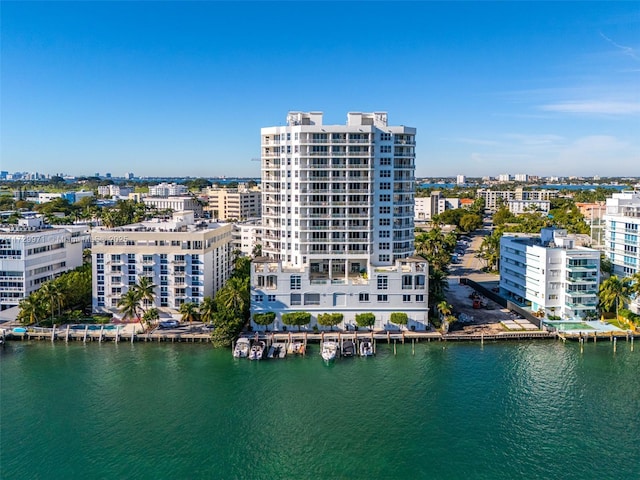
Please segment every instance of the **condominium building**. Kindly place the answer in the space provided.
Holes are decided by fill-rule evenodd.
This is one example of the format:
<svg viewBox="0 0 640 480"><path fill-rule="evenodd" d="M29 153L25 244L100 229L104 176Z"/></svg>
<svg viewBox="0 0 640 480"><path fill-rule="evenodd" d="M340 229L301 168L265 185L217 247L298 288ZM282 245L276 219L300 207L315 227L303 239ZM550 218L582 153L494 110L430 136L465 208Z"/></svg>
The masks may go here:
<svg viewBox="0 0 640 480"><path fill-rule="evenodd" d="M630 276L640 271L640 190L616 193L606 201L606 212L604 216L605 226L605 254L613 265L613 273L621 277Z"/></svg>
<svg viewBox="0 0 640 480"><path fill-rule="evenodd" d="M98 195L106 197L127 197L134 190L130 187L125 187L117 185L113 185L98 186Z"/></svg>
<svg viewBox="0 0 640 480"><path fill-rule="evenodd" d="M440 214L449 209L454 209L461 208L461 203L459 198L445 198L440 191L433 191L429 197L416 197L414 211L415 221L428 221L432 219L434 215Z"/></svg>
<svg viewBox="0 0 640 480"><path fill-rule="evenodd" d="M257 246L261 247L263 234L261 220L252 220L234 224L232 247L233 251L240 251L243 256L253 256Z"/></svg>
<svg viewBox="0 0 640 480"><path fill-rule="evenodd" d="M456 180L456 184L459 185L464 185L466 182L466 176L464 175L457 175Z"/></svg>
<svg viewBox="0 0 640 480"><path fill-rule="evenodd" d="M501 238L500 251L500 287L513 300L531 308L533 312L543 311L547 315L557 316L563 319L582 318L595 315L598 304L598 294L600 263L600 252L594 249L576 246L575 239L564 230L549 228L544 228L539 237L527 236L513 236L506 234Z"/></svg>
<svg viewBox="0 0 640 480"><path fill-rule="evenodd" d="M249 189L244 186L240 186L236 189L224 188L209 188L206 192L208 199L208 204L206 208L211 214L211 218L215 218L224 221L244 221L250 219L260 218L261 214L261 193L259 189Z"/></svg>
<svg viewBox="0 0 640 480"><path fill-rule="evenodd" d="M516 200L521 201L525 200L532 201L549 201L557 197L560 191L556 190L525 190L521 187L518 187L513 190L508 190L504 191L484 189L478 189L476 193L477 198L482 198L485 203L485 208L493 212L497 211L501 204L505 204L510 200Z"/></svg>
<svg viewBox="0 0 640 480"><path fill-rule="evenodd" d="M407 312L413 328L425 328L427 324L427 263L422 257L410 258L414 251L414 206L415 128L388 125L386 113L348 113L346 125L324 125L321 112L289 112L286 126L263 128L261 132L263 259L257 259L252 270L252 312L275 311L279 318L286 311L306 310L312 313L314 320L317 313L336 311L344 314L345 324L353 324L355 314L361 312L378 312L376 325L380 328L387 326L391 311Z"/></svg>
<svg viewBox="0 0 640 480"><path fill-rule="evenodd" d="M542 200L514 200L516 199L506 201L506 205L510 212L516 215L524 213L532 212L536 212L548 213L550 209L550 201Z"/></svg>
<svg viewBox="0 0 640 480"><path fill-rule="evenodd" d="M22 219L18 226L6 225L0 228L0 311L18 305L21 300L40 288L42 284L58 276L67 271L82 265L83 257L83 239L89 235L85 227L69 226L52 228L42 224L40 219Z"/></svg>
<svg viewBox="0 0 640 480"><path fill-rule="evenodd" d="M143 197L142 199L145 205L161 210L171 210L175 212L184 211L193 211L196 217L201 217L203 213L203 205L197 198L190 196L170 196L168 197Z"/></svg>
<svg viewBox="0 0 640 480"><path fill-rule="evenodd" d="M164 182L157 185L149 187L149 195L157 197L163 197L183 195L188 192L188 188L184 185L173 183L168 183Z"/></svg>
<svg viewBox="0 0 640 480"><path fill-rule="evenodd" d="M155 285L155 301L147 304L174 315L182 304L188 302L200 304L205 296L212 296L224 285L231 272L231 239L232 225L196 221L192 211L175 212L170 222L157 219L111 229L94 229L92 233L93 291L92 303L94 311L118 313L118 300L142 277L149 277Z"/></svg>

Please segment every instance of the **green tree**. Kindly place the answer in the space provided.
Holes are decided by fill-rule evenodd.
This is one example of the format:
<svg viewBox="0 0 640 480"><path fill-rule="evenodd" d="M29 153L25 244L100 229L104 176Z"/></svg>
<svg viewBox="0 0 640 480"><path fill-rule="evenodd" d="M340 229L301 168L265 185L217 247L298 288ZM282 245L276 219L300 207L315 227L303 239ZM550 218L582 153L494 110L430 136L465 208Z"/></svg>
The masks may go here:
<svg viewBox="0 0 640 480"><path fill-rule="evenodd" d="M489 270L496 270L499 258L500 258L500 240L503 234L501 229L495 229L492 234L484 237L479 249L478 256L486 261Z"/></svg>
<svg viewBox="0 0 640 480"><path fill-rule="evenodd" d="M42 297L46 300L50 310L51 314L51 320L53 323L54 311L57 307L59 315L65 296L60 284L50 280L42 285L40 289L40 293Z"/></svg>
<svg viewBox="0 0 640 480"><path fill-rule="evenodd" d="M619 311L620 305L624 306L630 299L630 282L628 278L621 279L614 275L604 281L600 286L599 294L601 305L606 311L610 311L615 305L616 318L617 320Z"/></svg>
<svg viewBox="0 0 640 480"><path fill-rule="evenodd" d="M475 214L468 213L470 214L463 215L460 220L459 224L459 228L464 232L471 232L483 226L482 220L482 216Z"/></svg>
<svg viewBox="0 0 640 480"><path fill-rule="evenodd" d="M307 312L302 311L300 312L289 312L282 314L282 320L285 325L294 326L298 326L298 331L300 331L301 326L309 324L311 318L311 314Z"/></svg>
<svg viewBox="0 0 640 480"><path fill-rule="evenodd" d="M390 318L391 323L401 326L406 326L408 323L408 317L407 313L403 312L395 312L391 313Z"/></svg>
<svg viewBox="0 0 640 480"><path fill-rule="evenodd" d="M275 312L264 312L262 313L256 313L253 315L253 319L256 324L261 325L267 327L268 332L268 326L272 324L276 317Z"/></svg>
<svg viewBox="0 0 640 480"><path fill-rule="evenodd" d="M160 317L159 312L157 308L150 308L144 313L142 319L148 324L146 325L151 325L155 323L159 320Z"/></svg>
<svg viewBox="0 0 640 480"><path fill-rule="evenodd" d="M372 328L375 323L375 314L369 312L365 313L355 314L355 322L358 327L365 327Z"/></svg>
<svg viewBox="0 0 640 480"><path fill-rule="evenodd" d="M317 318L317 323L322 326L329 326L331 331L335 326L342 322L344 317L343 313L325 313L323 314L319 314Z"/></svg>
<svg viewBox="0 0 640 480"><path fill-rule="evenodd" d="M249 300L249 277L242 278L237 276L229 279L223 288L218 291L216 295L216 304L230 311L234 312L246 320L248 318Z"/></svg>
<svg viewBox="0 0 640 480"><path fill-rule="evenodd" d="M137 319L141 320L139 315L141 299L138 291L134 288L129 288L121 297L117 304L121 313L122 313L124 318Z"/></svg>
<svg viewBox="0 0 640 480"><path fill-rule="evenodd" d="M449 287L449 284L446 272L436 269L431 269L429 281L429 304L431 308L440 301L444 300Z"/></svg>
<svg viewBox="0 0 640 480"><path fill-rule="evenodd" d="M181 304L179 308L179 312L182 316L181 320L184 322L188 321L190 325L191 324L198 319L198 305L194 303L190 302L186 302Z"/></svg>
<svg viewBox="0 0 640 480"><path fill-rule="evenodd" d="M210 297L205 297L199 307L199 313L201 320L205 323L209 324L213 322L216 309L216 305L214 299Z"/></svg>
<svg viewBox="0 0 640 480"><path fill-rule="evenodd" d="M40 298L35 292L19 302L20 310L17 319L23 324L33 324L38 322L46 316L46 310Z"/></svg>
<svg viewBox="0 0 640 480"><path fill-rule="evenodd" d="M449 303L444 300L440 302L439 302L436 307L439 313L444 317L445 317L452 314L452 307Z"/></svg>
<svg viewBox="0 0 640 480"><path fill-rule="evenodd" d="M152 305L155 299L155 295L154 291L157 286L153 282L149 277L144 276L139 278L138 282L133 288L137 293L140 300L140 307L143 313L146 311L145 304Z"/></svg>

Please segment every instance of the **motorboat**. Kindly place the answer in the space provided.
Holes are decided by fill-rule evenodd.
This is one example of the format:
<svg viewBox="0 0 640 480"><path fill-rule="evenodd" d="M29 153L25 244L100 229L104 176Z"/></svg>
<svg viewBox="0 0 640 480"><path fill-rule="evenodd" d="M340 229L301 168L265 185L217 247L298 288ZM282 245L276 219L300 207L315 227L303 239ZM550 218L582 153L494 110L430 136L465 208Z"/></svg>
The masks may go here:
<svg viewBox="0 0 640 480"><path fill-rule="evenodd" d="M267 356L269 359L276 358L284 358L286 355L286 344L276 342L270 346Z"/></svg>
<svg viewBox="0 0 640 480"><path fill-rule="evenodd" d="M263 356L264 350L266 345L264 341L259 340L253 342L250 349L248 358L251 360L261 360Z"/></svg>
<svg viewBox="0 0 640 480"><path fill-rule="evenodd" d="M247 358L249 355L251 345L249 339L242 337L243 338L238 338L232 355L236 358Z"/></svg>
<svg viewBox="0 0 640 480"><path fill-rule="evenodd" d="M335 359L338 350L338 346L337 342L331 341L326 341L322 343L321 354L322 358L326 361L330 361Z"/></svg>
<svg viewBox="0 0 640 480"><path fill-rule="evenodd" d="M288 351L289 354L295 354L304 355L305 353L306 347L304 343L300 341L294 341L289 344Z"/></svg>
<svg viewBox="0 0 640 480"><path fill-rule="evenodd" d="M372 341L367 339L363 339L361 340L360 341L359 348L359 352L360 356L364 357L369 356L373 356L374 353Z"/></svg>
<svg viewBox="0 0 640 480"><path fill-rule="evenodd" d="M343 341L342 346L341 353L342 351L342 356L347 357L351 357L355 355L356 351L355 345L353 341L351 340L347 340Z"/></svg>

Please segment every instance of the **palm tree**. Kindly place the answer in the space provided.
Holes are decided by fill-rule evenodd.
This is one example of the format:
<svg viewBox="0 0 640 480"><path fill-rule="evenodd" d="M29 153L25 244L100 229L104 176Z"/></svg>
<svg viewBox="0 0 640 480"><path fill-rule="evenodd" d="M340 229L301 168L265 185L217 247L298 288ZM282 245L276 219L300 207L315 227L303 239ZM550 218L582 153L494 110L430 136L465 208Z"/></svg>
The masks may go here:
<svg viewBox="0 0 640 480"><path fill-rule="evenodd" d="M496 270L500 254L500 239L503 233L499 230L494 230L491 235L484 237L479 249L479 257L484 259L487 263L487 267L492 270Z"/></svg>
<svg viewBox="0 0 640 480"><path fill-rule="evenodd" d="M139 312L141 299L140 299L138 291L134 288L130 288L126 293L122 295L117 305L125 318L131 318L129 319L139 318Z"/></svg>
<svg viewBox="0 0 640 480"><path fill-rule="evenodd" d="M154 308L150 308L144 313L142 318L147 324L149 326L153 323L158 321L160 317L158 309Z"/></svg>
<svg viewBox="0 0 640 480"><path fill-rule="evenodd" d="M440 302L439 302L436 307L439 313L444 317L451 315L452 311L452 306L444 300Z"/></svg>
<svg viewBox="0 0 640 480"><path fill-rule="evenodd" d="M444 271L436 269L432 269L430 273L429 284L429 300L432 306L445 299L445 294L449 287L447 275Z"/></svg>
<svg viewBox="0 0 640 480"><path fill-rule="evenodd" d="M24 324L30 324L37 323L40 319L46 315L42 302L34 295L30 295L21 301L20 302L20 311L17 318Z"/></svg>
<svg viewBox="0 0 640 480"><path fill-rule="evenodd" d="M145 276L139 278L138 282L133 288L138 293L141 303L140 307L143 313L145 312L144 304L147 302L153 304L155 298L154 289L157 287L149 277L143 277Z"/></svg>
<svg viewBox="0 0 640 480"><path fill-rule="evenodd" d="M59 313L64 299L64 294L60 286L53 281L48 281L42 286L40 290L42 295L48 302L51 312L51 319L53 323L54 311L55 308L57 305Z"/></svg>
<svg viewBox="0 0 640 480"><path fill-rule="evenodd" d="M182 315L182 321L187 321L191 324L193 321L198 319L198 305L194 303L190 302L186 302L180 305L179 311Z"/></svg>
<svg viewBox="0 0 640 480"><path fill-rule="evenodd" d="M199 315L201 319L204 323L209 323L209 324L213 322L216 309L216 305L214 299L210 297L205 297L199 307Z"/></svg>
<svg viewBox="0 0 640 480"><path fill-rule="evenodd" d="M618 315L620 304L621 302L623 307L630 299L630 280L626 278L621 279L614 275L607 279L601 284L599 293L601 304L606 310L610 310L615 304L616 320L618 319Z"/></svg>
<svg viewBox="0 0 640 480"><path fill-rule="evenodd" d="M227 310L235 312L245 318L249 303L249 285L248 278L243 279L238 277L231 277L225 285L216 295L216 302Z"/></svg>

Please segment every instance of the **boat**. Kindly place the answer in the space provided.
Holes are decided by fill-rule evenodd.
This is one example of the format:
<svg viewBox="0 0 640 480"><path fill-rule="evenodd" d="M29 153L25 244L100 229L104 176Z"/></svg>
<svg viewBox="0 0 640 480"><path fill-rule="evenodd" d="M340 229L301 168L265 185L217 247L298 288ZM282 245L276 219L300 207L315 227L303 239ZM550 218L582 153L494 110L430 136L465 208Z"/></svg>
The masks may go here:
<svg viewBox="0 0 640 480"><path fill-rule="evenodd" d="M266 345L264 341L258 340L253 342L250 349L248 358L251 360L261 360L263 356L264 350Z"/></svg>
<svg viewBox="0 0 640 480"><path fill-rule="evenodd" d="M361 339L363 340L360 340L359 348L359 352L360 356L366 357L367 356L373 356L374 352L373 349L373 345L371 341L372 340L365 339Z"/></svg>
<svg viewBox="0 0 640 480"><path fill-rule="evenodd" d="M291 354L295 354L304 355L305 353L306 348L305 344L301 341L294 341L289 344L289 345L287 353Z"/></svg>
<svg viewBox="0 0 640 480"><path fill-rule="evenodd" d="M351 357L355 355L356 351L355 345L353 341L351 340L345 340L342 344L342 356L347 357Z"/></svg>
<svg viewBox="0 0 640 480"><path fill-rule="evenodd" d="M322 358L326 361L330 361L335 359L338 350L338 346L337 342L331 341L326 341L322 343L321 354Z"/></svg>
<svg viewBox="0 0 640 480"><path fill-rule="evenodd" d="M282 343L273 343L269 349L267 356L269 359L276 358L285 358L287 352L286 351L286 344Z"/></svg>
<svg viewBox="0 0 640 480"><path fill-rule="evenodd" d="M250 342L248 338L239 338L236 343L233 353L234 358L244 358L248 357L250 349Z"/></svg>

